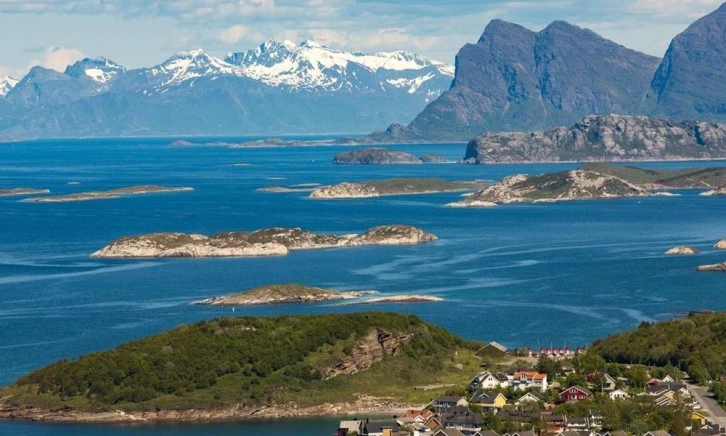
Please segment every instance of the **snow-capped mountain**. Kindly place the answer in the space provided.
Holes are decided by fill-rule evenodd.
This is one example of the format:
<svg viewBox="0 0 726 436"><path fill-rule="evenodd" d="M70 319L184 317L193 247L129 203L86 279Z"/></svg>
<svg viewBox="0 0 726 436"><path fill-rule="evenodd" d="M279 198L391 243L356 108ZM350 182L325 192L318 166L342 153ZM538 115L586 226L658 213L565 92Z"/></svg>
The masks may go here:
<svg viewBox="0 0 726 436"><path fill-rule="evenodd" d="M334 50L310 41L300 43L267 41L256 49L229 54L223 60L200 50L178 53L158 65L148 68L128 69L105 58L87 58L70 65L63 73L36 66L3 98L0 108L0 135L7 137L151 135L210 135L363 132L381 128L393 121L408 122L430 101L449 89L453 76L453 67L413 53L402 51L367 54Z"/></svg>
<svg viewBox="0 0 726 436"><path fill-rule="evenodd" d="M11 77L7 76L8 77L0 78L0 97L4 97L10 90L18 84L19 80L15 79Z"/></svg>
<svg viewBox="0 0 726 436"><path fill-rule="evenodd" d="M100 57L95 59L85 58L67 67L64 74L76 78L87 78L99 84L107 84L126 72L125 68L103 57Z"/></svg>
<svg viewBox="0 0 726 436"><path fill-rule="evenodd" d="M269 85L309 89L321 88L327 90L352 90L361 86L361 79L358 74L362 71L376 75L384 82L399 88L408 88L413 93L425 82L432 79L437 75L453 77L454 73L453 67L413 53L402 51L368 54L360 52L347 52L330 49L312 41L305 41L299 45L286 41L267 41L256 49L241 53L230 53L225 59L228 63L239 66L241 75L261 81ZM375 88L381 83L367 84ZM412 75L419 73L415 78Z"/></svg>

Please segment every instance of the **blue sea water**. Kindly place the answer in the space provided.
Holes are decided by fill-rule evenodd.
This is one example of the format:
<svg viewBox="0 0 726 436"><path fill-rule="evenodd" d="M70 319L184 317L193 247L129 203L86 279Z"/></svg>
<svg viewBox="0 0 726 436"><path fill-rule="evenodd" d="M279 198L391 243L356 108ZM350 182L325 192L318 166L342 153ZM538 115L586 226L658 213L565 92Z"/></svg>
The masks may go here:
<svg viewBox="0 0 726 436"><path fill-rule="evenodd" d="M711 249L713 242L726 236L726 197L700 197L696 191L683 191L681 196L509 206L492 209L453 209L442 206L459 198L459 193L313 202L303 193L261 193L259 187L403 177L440 177L454 180L497 179L513 173L536 173L574 168L576 164L334 166L332 156L348 147L269 148L171 147L169 139L86 140L0 143L0 187L48 188L59 194L145 184L195 187L195 191L72 203L25 203L14 197L0 198L0 386L53 361L109 348L186 323L221 316L346 312L372 309L345 303L333 303L228 309L188 305L191 301L271 283L292 282L343 289L376 289L385 294L414 293L444 297L446 302L376 306L375 310L393 310L416 314L468 338L498 341L509 346L587 345L595 338L636 326L639 322L672 318L675 312L704 309L726 309L725 275L696 273L696 265L726 260L726 253ZM321 232L352 233L377 225L394 223L413 224L440 236L438 242L414 247L367 247L298 252L279 258L231 259L90 260L89 254L123 235L163 231L212 233L275 226L298 226ZM305 420L185 426L110 427L0 422L0 434L44 435L137 434L288 434L293 427L311 435L329 434L335 429L336 419ZM464 144L393 147L420 154L434 152L456 161L464 155ZM662 254L669 246L691 244L704 251L697 257L667 257ZM645 163L640 166L667 168L726 165L722 162Z"/></svg>

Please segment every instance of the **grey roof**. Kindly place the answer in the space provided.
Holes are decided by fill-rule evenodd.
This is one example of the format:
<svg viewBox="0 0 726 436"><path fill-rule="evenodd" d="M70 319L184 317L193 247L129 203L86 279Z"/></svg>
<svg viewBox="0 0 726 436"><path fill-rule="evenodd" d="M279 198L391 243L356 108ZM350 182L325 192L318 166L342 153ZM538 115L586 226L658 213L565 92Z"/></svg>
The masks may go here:
<svg viewBox="0 0 726 436"><path fill-rule="evenodd" d="M452 428L449 428L445 429L441 429L437 431L434 435L435 436L466 436L460 430Z"/></svg>
<svg viewBox="0 0 726 436"><path fill-rule="evenodd" d="M339 428L348 430L348 432L360 432L362 425L362 421L360 420L343 420L345 421L340 421L339 426Z"/></svg>
<svg viewBox="0 0 726 436"><path fill-rule="evenodd" d="M448 395L444 395L434 400L434 402L453 402L455 403L465 398L461 396Z"/></svg>
<svg viewBox="0 0 726 436"><path fill-rule="evenodd" d="M500 393L496 391L483 391L474 395L471 400L472 403L485 404L489 404L493 403Z"/></svg>
<svg viewBox="0 0 726 436"><path fill-rule="evenodd" d="M495 374L493 374L496 379L501 382L508 381L507 373L499 372Z"/></svg>
<svg viewBox="0 0 726 436"><path fill-rule="evenodd" d="M568 423L581 424L587 424L588 420L587 418L583 417L572 417L567 419Z"/></svg>
<svg viewBox="0 0 726 436"><path fill-rule="evenodd" d="M383 429L388 428L398 431L399 425L396 420L392 419L388 419L384 420L369 420L364 423L364 432L371 433L380 433Z"/></svg>
<svg viewBox="0 0 726 436"><path fill-rule="evenodd" d="M480 436L499 436L495 431L491 430L487 430L485 431L479 432Z"/></svg>
<svg viewBox="0 0 726 436"><path fill-rule="evenodd" d="M539 392L535 391L531 391L522 396L519 400L520 400L526 396L532 396L536 398L538 402L539 401L545 401L546 399L544 395L543 395Z"/></svg>

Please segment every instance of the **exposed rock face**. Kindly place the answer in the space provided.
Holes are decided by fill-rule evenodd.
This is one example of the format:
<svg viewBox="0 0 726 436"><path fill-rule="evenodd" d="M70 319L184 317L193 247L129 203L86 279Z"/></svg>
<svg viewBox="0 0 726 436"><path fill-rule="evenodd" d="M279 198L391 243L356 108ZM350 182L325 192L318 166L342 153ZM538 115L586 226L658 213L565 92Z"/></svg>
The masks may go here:
<svg viewBox="0 0 726 436"><path fill-rule="evenodd" d="M697 270L703 272L726 272L726 262L722 263L709 265L704 265L697 267Z"/></svg>
<svg viewBox="0 0 726 436"><path fill-rule="evenodd" d="M412 335L394 335L382 329L374 329L358 342L348 355L335 364L334 366L322 369L321 373L324 379L329 379L342 374L352 374L369 368L375 363L381 360L388 355L395 355L399 353L403 344L412 338Z"/></svg>
<svg viewBox="0 0 726 436"><path fill-rule="evenodd" d="M287 255L289 251L365 245L413 245L437 240L435 236L415 227L402 225L392 225L375 227L359 235L334 235L318 234L298 228L273 228L258 230L250 233L242 232L229 232L208 236L197 234L171 233L161 233L121 238L92 254L92 257L103 258L195 257L242 257Z"/></svg>
<svg viewBox="0 0 726 436"><path fill-rule="evenodd" d="M359 291L343 292L331 289L327 289L290 284L275 285L265 286L234 295L218 297L214 297L193 303L199 305L226 306L236 306L293 303L301 303L358 298L365 295L375 294L375 291Z"/></svg>
<svg viewBox="0 0 726 436"><path fill-rule="evenodd" d="M706 191L700 194L702 196L725 196L726 194L726 187L722 187L715 189L707 191Z"/></svg>
<svg viewBox="0 0 726 436"><path fill-rule="evenodd" d="M571 171L530 176L521 174L506 177L496 184L477 192L461 201L450 205L454 207L477 207L488 206L492 203L499 204L542 202L582 199L631 197L648 195L648 191L639 186L617 177L586 170L579 169Z"/></svg>
<svg viewBox="0 0 726 436"><path fill-rule="evenodd" d="M581 161L618 161L726 157L726 124L679 122L652 118L615 115L588 116L569 128L562 127L543 132L525 133L521 132L483 133L469 143L464 159L465 163L495 163Z"/></svg>
<svg viewBox="0 0 726 436"><path fill-rule="evenodd" d="M678 119L696 119L718 121L723 121L726 117L726 68L726 3L723 3L717 10L695 22L684 31L673 39L651 83L652 91L648 98L656 105L655 113Z"/></svg>
<svg viewBox="0 0 726 436"><path fill-rule="evenodd" d="M334 157L333 163L338 164L360 165L377 164L422 164L421 159L409 153L400 151L390 150L382 148L369 148L340 153Z"/></svg>
<svg viewBox="0 0 726 436"><path fill-rule="evenodd" d="M530 131L571 124L588 114L604 114L613 112L629 114L641 113L641 102L648 90L659 59L626 48L603 38L591 31L557 20L539 32L534 32L516 24L493 19L487 26L477 43L464 45L456 56L456 73L451 89L429 104L408 127L393 126L387 131L372 135L379 141L403 141L420 139L467 140L484 131Z"/></svg>
<svg viewBox="0 0 726 436"><path fill-rule="evenodd" d="M690 246L677 246L679 247L674 247L670 249L665 252L666 255L694 255L700 252L697 248Z"/></svg>
<svg viewBox="0 0 726 436"><path fill-rule="evenodd" d="M313 199L348 198L363 198L376 197L380 196L375 187L366 184L342 182L338 184L330 186L325 186L314 190L309 197Z"/></svg>

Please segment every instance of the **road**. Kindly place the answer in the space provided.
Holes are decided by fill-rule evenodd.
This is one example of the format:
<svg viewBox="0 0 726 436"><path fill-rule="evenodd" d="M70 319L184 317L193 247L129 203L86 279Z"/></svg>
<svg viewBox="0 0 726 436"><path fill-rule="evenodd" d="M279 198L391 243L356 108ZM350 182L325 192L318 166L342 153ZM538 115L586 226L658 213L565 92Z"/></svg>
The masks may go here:
<svg viewBox="0 0 726 436"><path fill-rule="evenodd" d="M707 412L711 421L723 427L726 427L726 411L718 405L714 399L708 395L707 388L688 384L687 387L696 400L701 404L702 410Z"/></svg>

